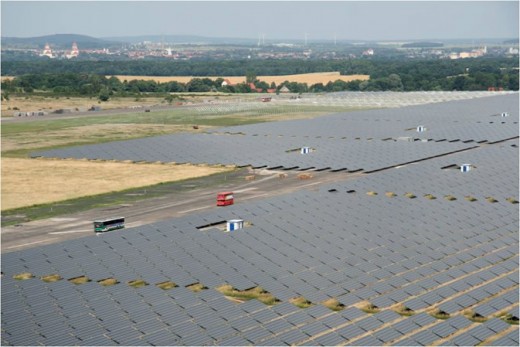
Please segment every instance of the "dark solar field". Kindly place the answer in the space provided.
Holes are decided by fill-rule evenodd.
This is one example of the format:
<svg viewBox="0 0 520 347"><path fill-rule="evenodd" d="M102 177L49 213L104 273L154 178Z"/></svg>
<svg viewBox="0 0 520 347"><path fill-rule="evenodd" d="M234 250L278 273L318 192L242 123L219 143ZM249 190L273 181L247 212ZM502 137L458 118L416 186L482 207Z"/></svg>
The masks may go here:
<svg viewBox="0 0 520 347"><path fill-rule="evenodd" d="M34 156L229 164L321 170L364 170L362 177L321 187L318 191L305 191L222 208L144 226L2 255L2 345L479 345L519 345L518 330L519 284L519 211L518 94L502 96L411 107L340 114L318 119L263 124L222 129L212 133L196 135L174 135L35 153ZM259 286L279 299L272 307L257 300L234 302L215 289L224 283L242 291ZM209 225L237 218L246 221L247 228L227 233ZM334 297L342 305L337 312L323 306L323 302ZM290 301L301 296L313 304L300 309ZM67 280L86 275L92 281L76 285ZM126 283L139 278L149 284L136 289ZM39 277L59 273L61 280L48 283ZM36 277L18 281L12 276L28 271ZM164 291L155 284L172 281L178 286ZM120 283L103 287L98 281L112 277ZM195 293L187 287L198 282L207 288ZM307 155L292 150L304 146L316 149ZM463 164L471 166L468 172L460 171ZM419 125L426 127L426 132L416 132Z"/></svg>

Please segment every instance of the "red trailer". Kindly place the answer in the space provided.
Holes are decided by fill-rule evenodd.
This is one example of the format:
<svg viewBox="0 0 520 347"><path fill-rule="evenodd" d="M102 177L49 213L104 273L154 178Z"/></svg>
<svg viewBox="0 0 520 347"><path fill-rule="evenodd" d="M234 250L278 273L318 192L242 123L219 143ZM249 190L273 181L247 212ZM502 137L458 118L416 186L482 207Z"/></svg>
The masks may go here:
<svg viewBox="0 0 520 347"><path fill-rule="evenodd" d="M233 192L221 192L217 194L217 206L224 206L233 205L234 203L234 201Z"/></svg>

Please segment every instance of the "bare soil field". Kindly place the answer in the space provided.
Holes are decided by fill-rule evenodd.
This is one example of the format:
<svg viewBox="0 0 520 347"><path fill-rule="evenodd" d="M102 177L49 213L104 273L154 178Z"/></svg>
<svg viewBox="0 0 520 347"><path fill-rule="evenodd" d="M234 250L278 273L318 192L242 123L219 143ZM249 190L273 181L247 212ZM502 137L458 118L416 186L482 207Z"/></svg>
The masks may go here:
<svg viewBox="0 0 520 347"><path fill-rule="evenodd" d="M186 165L152 164L141 164L117 162L103 162L75 160L63 160L3 158L1 165L2 182L1 193L2 210L41 204L133 188L147 186L159 183L204 176L232 169L223 167L213 167Z"/></svg>
<svg viewBox="0 0 520 347"><path fill-rule="evenodd" d="M270 84L273 82L277 85L285 81L303 83L307 83L309 86L313 84L320 83L326 84L331 81L341 80L347 82L355 80L367 80L371 77L368 75L342 75L338 72L325 72L323 73L315 73L274 76L257 76L258 80L266 82ZM214 76L126 76L116 75L116 77L122 81L141 80L152 80L161 83L175 81L183 83L187 83L194 78L209 78L213 80L220 78L227 79L232 83L240 83L245 82L245 76L234 76L226 77L222 76L218 77Z"/></svg>

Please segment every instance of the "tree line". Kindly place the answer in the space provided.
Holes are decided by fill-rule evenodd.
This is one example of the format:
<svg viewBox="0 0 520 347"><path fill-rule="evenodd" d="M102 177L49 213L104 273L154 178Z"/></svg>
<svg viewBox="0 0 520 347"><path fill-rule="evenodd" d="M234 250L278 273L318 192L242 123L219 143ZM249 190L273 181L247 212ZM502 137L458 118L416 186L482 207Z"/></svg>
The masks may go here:
<svg viewBox="0 0 520 347"><path fill-rule="evenodd" d="M255 61L248 64L233 62L207 63L200 65L195 62L181 62L180 65L189 67L192 73L186 73L173 62L166 65L159 62L119 62L121 69L109 62L58 62L6 62L2 64L2 75L14 75L17 77L2 82L2 93L32 93L36 91L49 92L58 95L79 95L109 97L113 95L124 96L138 95L144 93L205 92L215 91L231 93L248 93L252 91L248 82L253 82L257 90L278 89L285 86L293 93L348 91L440 91L463 90L486 90L491 87L507 90L519 90L518 62L514 59L500 58L479 58L459 60L426 60L410 61L379 59L366 60L362 59L341 61L328 60L320 62L310 61L300 61L296 65L294 60L284 61ZM339 80L325 84L320 83L309 85L305 83L286 81L278 85L267 83L256 78L257 75L280 75L297 73L320 72L324 71L340 71L342 75L361 74L370 75L370 80L346 82ZM148 80L122 80L104 75L122 74L126 71L130 71L132 75L150 75L150 71L166 67L173 70L169 75L197 75L202 77L192 79L188 83L172 82L161 83ZM223 78L212 79L201 76L246 76L246 82L231 86L222 84Z"/></svg>

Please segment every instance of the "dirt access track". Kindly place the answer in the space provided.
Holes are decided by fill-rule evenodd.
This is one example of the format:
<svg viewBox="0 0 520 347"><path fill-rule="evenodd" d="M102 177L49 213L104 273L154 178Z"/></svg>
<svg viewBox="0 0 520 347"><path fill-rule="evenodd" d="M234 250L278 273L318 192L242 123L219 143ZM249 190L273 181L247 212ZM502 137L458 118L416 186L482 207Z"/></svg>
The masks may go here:
<svg viewBox="0 0 520 347"><path fill-rule="evenodd" d="M283 171L255 170L249 169L238 180L209 188L195 188L187 192L171 194L157 198L138 201L136 203L99 208L60 217L34 221L2 228L2 235L1 252L5 253L82 237L94 235L92 220L108 217L124 216L126 220L126 227L130 228L213 209L226 207L216 207L216 195L218 191L233 191L237 204L292 192L303 189L316 190L323 184L358 177L362 173L330 172L309 172L312 178L303 180L298 178L299 172ZM246 176L255 176L254 180L246 180ZM124 232L124 230L112 232Z"/></svg>

